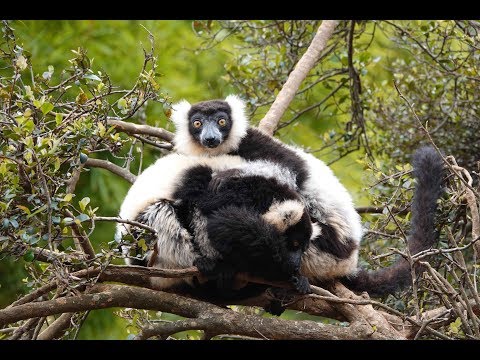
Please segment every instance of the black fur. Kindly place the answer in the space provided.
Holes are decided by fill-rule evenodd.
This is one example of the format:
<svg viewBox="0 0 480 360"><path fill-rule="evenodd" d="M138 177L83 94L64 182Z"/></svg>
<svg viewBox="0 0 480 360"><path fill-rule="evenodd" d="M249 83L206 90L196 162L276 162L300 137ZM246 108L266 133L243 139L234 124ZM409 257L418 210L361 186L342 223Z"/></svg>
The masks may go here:
<svg viewBox="0 0 480 360"><path fill-rule="evenodd" d="M265 213L269 208L274 200L280 201L284 201L288 199L299 199L298 195L287 186L279 183L275 179L267 178L260 176L247 176L238 178L230 178L223 183L221 188L214 193L210 192L197 204L200 210L207 215L218 208L227 205L231 205L242 206L253 209L260 213Z"/></svg>
<svg viewBox="0 0 480 360"><path fill-rule="evenodd" d="M297 186L301 189L309 174L304 160L291 150L280 143L276 142L273 138L263 133L259 130L253 128L249 128L246 135L241 141L237 150L229 154L236 155L248 160L257 160L262 159L277 163L292 171L296 176Z"/></svg>
<svg viewBox="0 0 480 360"><path fill-rule="evenodd" d="M312 244L316 247L323 252L329 253L340 259L345 259L349 257L354 250L358 247L355 243L353 239L347 238L345 243L339 240L334 228L325 223L318 222L318 224L321 228L321 234L312 240Z"/></svg>
<svg viewBox="0 0 480 360"><path fill-rule="evenodd" d="M412 255L429 248L436 244L438 236L435 230L435 214L437 206L437 200L443 193L444 168L442 159L432 147L422 147L417 150L413 157L413 172L417 182L411 208L412 215L411 228L408 240L408 247ZM411 285L411 277L410 266L407 260L401 257L390 267L374 271L360 270L355 277L342 280L350 288L357 291L366 291L373 296L381 296L392 293L407 286ZM416 265L416 274L419 275L423 269Z"/></svg>
<svg viewBox="0 0 480 360"><path fill-rule="evenodd" d="M220 100L211 100L202 102L192 105L187 115L189 123L189 131L195 141L203 145L201 135L206 126L209 125L216 127L222 135L222 139L218 139L212 147L218 146L220 142L228 139L232 124L231 113L231 109L227 102ZM202 126L198 128L194 127L193 123L197 120L201 122ZM221 126L217 123L221 119L225 119L227 125Z"/></svg>
<svg viewBox="0 0 480 360"><path fill-rule="evenodd" d="M308 246L312 231L312 227L309 215L306 211L299 222L288 229L282 234L271 224L266 223L262 218L274 201L283 201L289 199L299 199L297 194L284 185L273 179L269 179L259 176L234 177L225 179L223 186L214 193L209 190L208 183L211 178L211 170L205 166L197 166L186 171L173 196L191 211L194 206L207 218L207 234L212 245L221 255L222 259L199 258L195 264L200 270L208 275L216 274L221 286L228 286L236 272L245 272L271 280L288 280L302 293L309 291L309 282L299 274L301 255Z"/></svg>
<svg viewBox="0 0 480 360"><path fill-rule="evenodd" d="M223 269L230 267L232 272L246 272L265 279L275 281L290 280L301 293L306 293L308 289L304 283L306 279L299 274L302 247L293 247L285 234L281 234L271 225L263 221L261 217L250 209L234 206L225 206L214 212L208 219L207 232L212 245L221 253L223 258L218 265Z"/></svg>

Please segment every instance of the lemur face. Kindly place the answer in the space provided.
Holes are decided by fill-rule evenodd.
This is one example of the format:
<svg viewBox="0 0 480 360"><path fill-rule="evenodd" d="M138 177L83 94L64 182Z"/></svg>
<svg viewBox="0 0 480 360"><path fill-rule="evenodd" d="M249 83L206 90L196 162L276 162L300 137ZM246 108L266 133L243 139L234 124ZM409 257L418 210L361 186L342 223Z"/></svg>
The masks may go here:
<svg viewBox="0 0 480 360"><path fill-rule="evenodd" d="M274 226L279 232L283 234L283 238L285 242L288 259L283 265L288 272L298 272L300 268L301 260L302 255L309 245L313 230L310 216L301 203L295 200L286 200L286 201L272 205L267 213L263 215L264 220ZM273 212L274 216L268 216L272 214Z"/></svg>
<svg viewBox="0 0 480 360"><path fill-rule="evenodd" d="M189 132L195 141L204 147L209 148L216 148L228 138L232 125L231 109L228 103L222 100L211 100L198 103L192 106L188 112L188 120Z"/></svg>

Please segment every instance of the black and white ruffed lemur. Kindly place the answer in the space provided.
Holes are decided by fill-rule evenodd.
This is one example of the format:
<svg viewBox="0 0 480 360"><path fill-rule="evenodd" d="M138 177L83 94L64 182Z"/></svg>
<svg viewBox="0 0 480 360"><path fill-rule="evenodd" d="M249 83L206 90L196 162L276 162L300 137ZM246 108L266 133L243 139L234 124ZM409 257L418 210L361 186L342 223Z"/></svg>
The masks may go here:
<svg viewBox="0 0 480 360"><path fill-rule="evenodd" d="M177 153L208 159L217 159L226 164L232 161L227 168L216 173L210 186L214 192L221 188L226 179L244 176L234 168L239 158L249 161L254 161L261 169L261 162L275 163L289 170L295 177L295 188L301 196L312 221L319 226L320 232L312 241L303 256L300 271L312 284L319 284L340 278L352 288L359 291L366 291L375 297L395 292L409 283L410 273L405 261L400 259L390 267L369 273L357 267L359 246L363 232L360 217L355 209L350 194L324 162L299 148L285 144L255 128L251 127L245 114L245 104L238 96L230 95L224 100L212 100L200 102L192 105L185 100L173 105L172 120L176 127L174 139L174 149ZM412 220L408 246L413 254L431 247L437 238L435 231L434 222L437 199L442 195L443 163L441 157L431 148L425 147L417 150L413 158L414 173L417 183L412 205Z"/></svg>
<svg viewBox="0 0 480 360"><path fill-rule="evenodd" d="M184 268L196 265L203 274L216 278L220 288L242 287L233 281L236 273L242 272L273 281L289 281L300 293L309 292L309 280L299 274L302 254L307 248L312 237L316 237L319 231L318 225L311 223L310 218L299 196L295 191L295 178L290 171L274 163L246 161L239 157L219 156L214 158L190 156L172 153L159 159L139 176L128 192L122 204L119 215L123 219L136 220L157 230L154 249L148 252L144 262L140 264L163 268ZM225 178L220 190L212 192L208 186L215 172L222 171L233 166L242 177ZM152 286L158 289L169 289L185 283L183 279L156 278L152 280ZM116 238L120 243L123 236L130 232L136 237L128 224L118 224ZM193 279L186 279L187 284L198 288L199 283ZM128 246L123 246L124 254L128 253ZM133 258L126 263L138 264Z"/></svg>

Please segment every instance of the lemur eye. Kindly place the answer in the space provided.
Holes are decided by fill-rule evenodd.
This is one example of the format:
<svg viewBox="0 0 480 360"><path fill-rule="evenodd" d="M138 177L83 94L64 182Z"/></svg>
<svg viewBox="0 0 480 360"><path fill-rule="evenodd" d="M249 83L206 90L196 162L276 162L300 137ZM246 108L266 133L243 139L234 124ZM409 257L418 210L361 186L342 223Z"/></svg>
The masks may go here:
<svg viewBox="0 0 480 360"><path fill-rule="evenodd" d="M226 120L222 118L218 120L218 124L223 127L224 126L225 126L227 122L226 121Z"/></svg>
<svg viewBox="0 0 480 360"><path fill-rule="evenodd" d="M202 122L198 120L197 120L193 122L193 126L196 128L200 128L202 126Z"/></svg>
<svg viewBox="0 0 480 360"><path fill-rule="evenodd" d="M298 241L293 241L293 246L296 248L300 246L298 245L300 245Z"/></svg>

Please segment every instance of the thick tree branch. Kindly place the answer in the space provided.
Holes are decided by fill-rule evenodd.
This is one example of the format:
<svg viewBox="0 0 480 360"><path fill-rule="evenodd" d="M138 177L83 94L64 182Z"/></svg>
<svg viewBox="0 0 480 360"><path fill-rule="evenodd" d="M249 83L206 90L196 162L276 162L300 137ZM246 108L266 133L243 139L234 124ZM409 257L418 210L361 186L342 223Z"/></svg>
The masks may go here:
<svg viewBox="0 0 480 360"><path fill-rule="evenodd" d="M207 303L166 292L128 286L114 285L96 285L91 288L89 293L83 293L76 296L26 304L6 309L0 311L0 326L34 317L47 316L57 314L115 307L128 307L140 309L146 309L174 313L187 318L196 318L200 320L198 327L191 324L195 328L208 328L209 333L228 334L234 334L273 339L388 339L385 335L367 328L361 324L355 323L348 327L342 327L309 321L298 321L259 317L255 315L245 315Z"/></svg>
<svg viewBox="0 0 480 360"><path fill-rule="evenodd" d="M75 313L65 313L60 316L37 337L38 340L48 340L60 338L68 328L71 324L71 320L74 314Z"/></svg>
<svg viewBox="0 0 480 360"><path fill-rule="evenodd" d="M294 69L290 74L287 80L278 94L274 102L265 116L259 123L259 128L272 136L280 119L283 115L294 97L301 84L312 68L314 67L332 34L339 21L335 20L323 20L316 34L307 50L298 62Z"/></svg>
<svg viewBox="0 0 480 360"><path fill-rule="evenodd" d="M126 180L132 184L136 181L136 176L131 173L125 169L121 167L106 160L102 160L98 159L88 158L85 164L86 166L91 167L103 168L121 177Z"/></svg>

